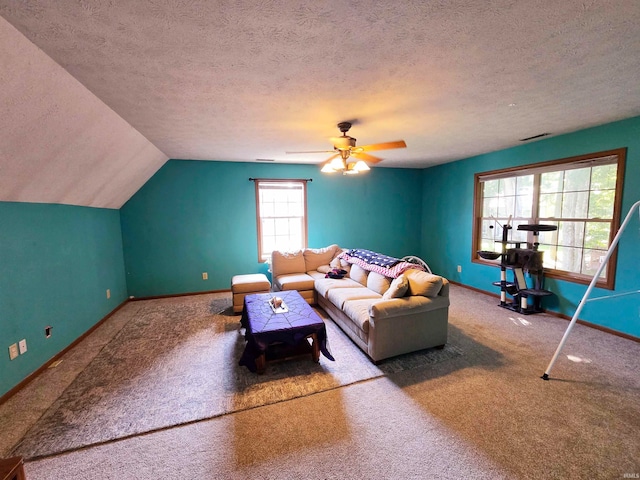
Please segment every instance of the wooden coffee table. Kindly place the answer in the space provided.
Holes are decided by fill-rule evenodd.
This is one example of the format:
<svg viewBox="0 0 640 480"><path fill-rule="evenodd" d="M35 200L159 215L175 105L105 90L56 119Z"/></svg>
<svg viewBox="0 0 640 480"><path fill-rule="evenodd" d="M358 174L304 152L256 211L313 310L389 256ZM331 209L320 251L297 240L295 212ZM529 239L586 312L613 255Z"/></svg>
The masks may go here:
<svg viewBox="0 0 640 480"><path fill-rule="evenodd" d="M239 362L253 372L263 373L266 367L267 360L277 357L296 355L304 352L311 353L311 357L314 362L318 362L321 353L330 360L335 361L328 348L326 329L324 322L297 291L287 291L274 294L254 294L245 296L241 324L245 329L245 337L247 344ZM287 308L287 312L275 313L268 301L276 295L282 299ZM307 339L312 339L310 345Z"/></svg>

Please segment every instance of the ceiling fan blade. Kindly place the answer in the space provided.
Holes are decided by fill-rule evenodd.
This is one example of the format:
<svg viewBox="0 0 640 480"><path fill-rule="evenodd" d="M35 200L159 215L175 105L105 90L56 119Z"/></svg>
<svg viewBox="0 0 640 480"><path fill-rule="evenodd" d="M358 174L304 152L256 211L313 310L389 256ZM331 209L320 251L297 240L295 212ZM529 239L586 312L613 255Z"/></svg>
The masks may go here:
<svg viewBox="0 0 640 480"><path fill-rule="evenodd" d="M363 152L354 152L350 155L360 160L363 160L369 164L373 165L374 164L378 163L383 160L382 159L368 154Z"/></svg>
<svg viewBox="0 0 640 480"><path fill-rule="evenodd" d="M331 150L322 150L320 151L288 151L284 153L287 154L298 154L317 153L332 153L335 151Z"/></svg>
<svg viewBox="0 0 640 480"><path fill-rule="evenodd" d="M362 151L371 151L389 149L406 148L406 144L404 140L399 140L397 141L389 142L367 145L356 148L362 149Z"/></svg>

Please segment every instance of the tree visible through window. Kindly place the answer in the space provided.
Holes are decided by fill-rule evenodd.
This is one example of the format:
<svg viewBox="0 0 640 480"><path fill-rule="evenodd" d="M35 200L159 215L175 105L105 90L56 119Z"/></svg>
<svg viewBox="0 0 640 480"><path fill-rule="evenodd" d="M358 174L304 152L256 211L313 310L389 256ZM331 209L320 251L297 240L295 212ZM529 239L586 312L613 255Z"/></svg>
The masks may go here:
<svg viewBox="0 0 640 480"><path fill-rule="evenodd" d="M259 261L265 262L274 250L291 251L298 250L306 247L307 230L306 213L306 180L255 180L256 190L256 201Z"/></svg>
<svg viewBox="0 0 640 480"><path fill-rule="evenodd" d="M548 275L584 283L589 282L602 262L619 226L625 154L625 148L590 155L505 170L476 174L476 201L474 207L474 260L483 261L476 254L477 250L499 250L500 246L496 241L501 239L503 225L510 221L513 228L510 237L511 241L532 243L532 232L517 230L519 224L544 224L557 226L557 231L540 232L540 250L544 251L544 265ZM615 274L615 254L601 273L598 286L612 288Z"/></svg>

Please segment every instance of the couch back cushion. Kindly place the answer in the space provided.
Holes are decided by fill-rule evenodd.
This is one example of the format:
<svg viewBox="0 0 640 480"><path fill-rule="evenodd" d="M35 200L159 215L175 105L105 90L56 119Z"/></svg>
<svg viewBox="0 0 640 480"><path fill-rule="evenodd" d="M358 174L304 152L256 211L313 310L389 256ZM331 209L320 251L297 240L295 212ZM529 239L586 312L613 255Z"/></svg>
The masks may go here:
<svg viewBox="0 0 640 480"><path fill-rule="evenodd" d="M272 270L274 277L295 273L306 273L303 252L301 250L293 252L272 251Z"/></svg>
<svg viewBox="0 0 640 480"><path fill-rule="evenodd" d="M358 265L352 264L349 274L349 277L364 286L368 285L367 284L367 279L369 272Z"/></svg>
<svg viewBox="0 0 640 480"><path fill-rule="evenodd" d="M334 244L327 247L318 249L313 249L309 248L305 249L303 254L305 263L305 272L316 270L321 266L328 265L341 250L337 244Z"/></svg>
<svg viewBox="0 0 640 480"><path fill-rule="evenodd" d="M383 295L389 289L391 282L390 278L380 274L376 272L370 272L367 278L366 287L381 295Z"/></svg>
<svg viewBox="0 0 640 480"><path fill-rule="evenodd" d="M401 298L407 293L409 286L407 277L403 273L391 282L389 289L383 294L383 299L386 300L394 298Z"/></svg>
<svg viewBox="0 0 640 480"><path fill-rule="evenodd" d="M418 295L426 297L436 297L442 288L443 282L442 277L418 270L414 269L411 269L404 272L408 280L410 295Z"/></svg>

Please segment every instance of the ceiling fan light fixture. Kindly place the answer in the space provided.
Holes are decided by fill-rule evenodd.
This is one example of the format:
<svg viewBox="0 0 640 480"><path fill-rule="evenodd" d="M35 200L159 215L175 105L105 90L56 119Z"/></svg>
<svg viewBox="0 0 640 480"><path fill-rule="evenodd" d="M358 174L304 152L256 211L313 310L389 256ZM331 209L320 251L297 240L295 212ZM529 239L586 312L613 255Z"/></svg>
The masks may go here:
<svg viewBox="0 0 640 480"><path fill-rule="evenodd" d="M322 173L334 173L337 171L331 166L331 162L326 162L323 166L321 170Z"/></svg>
<svg viewBox="0 0 640 480"><path fill-rule="evenodd" d="M353 167L353 169L358 171L359 172L369 171L370 169L370 167L362 160L358 160Z"/></svg>
<svg viewBox="0 0 640 480"><path fill-rule="evenodd" d="M343 136L334 138L334 149L342 151L348 151L352 149L352 148L356 146L356 139L349 136Z"/></svg>
<svg viewBox="0 0 640 480"><path fill-rule="evenodd" d="M345 162L342 157L337 157L330 162L330 166L335 170L344 170L346 167Z"/></svg>

